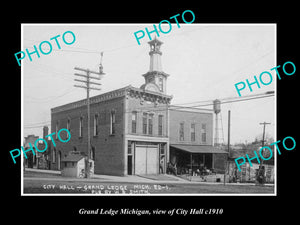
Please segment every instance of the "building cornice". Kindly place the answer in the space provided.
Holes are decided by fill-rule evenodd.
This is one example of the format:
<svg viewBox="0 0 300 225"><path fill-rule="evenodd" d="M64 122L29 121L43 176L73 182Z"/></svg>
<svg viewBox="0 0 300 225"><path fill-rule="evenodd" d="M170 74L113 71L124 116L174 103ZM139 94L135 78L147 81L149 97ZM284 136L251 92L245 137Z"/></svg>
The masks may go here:
<svg viewBox="0 0 300 225"><path fill-rule="evenodd" d="M140 88L136 88L131 86L130 89L129 91L128 89L128 96L134 98L140 98L141 100L148 101L156 103L170 104L170 102L173 97L174 96L167 95L160 92L156 92L148 90L144 90Z"/></svg>
<svg viewBox="0 0 300 225"><path fill-rule="evenodd" d="M130 85L123 88L112 91L99 95L91 97L90 98L90 103L91 105L97 103L106 101L114 99L121 97L131 97L140 98L144 100L145 101L152 101L154 102L170 104L170 102L172 98L172 96L166 95L162 93L149 91L145 91L139 88L136 88ZM85 99L59 106L57 107L51 108L51 113L57 113L82 107L87 105L87 101L88 100Z"/></svg>
<svg viewBox="0 0 300 225"><path fill-rule="evenodd" d="M125 96L126 90L126 89L130 86L126 87L112 91L99 95L91 97L90 98L90 103L92 106L92 104L101 102ZM82 99L84 100L81 100L63 105L56 107L51 109L51 113L56 113L73 109L85 106L87 105L87 99Z"/></svg>

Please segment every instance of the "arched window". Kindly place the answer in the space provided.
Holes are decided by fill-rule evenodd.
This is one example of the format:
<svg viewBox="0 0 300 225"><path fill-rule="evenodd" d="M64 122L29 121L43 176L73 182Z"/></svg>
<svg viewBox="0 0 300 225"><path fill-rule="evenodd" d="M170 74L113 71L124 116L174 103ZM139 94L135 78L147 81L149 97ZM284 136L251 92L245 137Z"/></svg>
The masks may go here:
<svg viewBox="0 0 300 225"><path fill-rule="evenodd" d="M79 120L79 137L82 137L83 135L83 117L81 116Z"/></svg>
<svg viewBox="0 0 300 225"><path fill-rule="evenodd" d="M115 130L116 116L116 111L114 110L111 111L110 120L110 134L113 135L115 134Z"/></svg>

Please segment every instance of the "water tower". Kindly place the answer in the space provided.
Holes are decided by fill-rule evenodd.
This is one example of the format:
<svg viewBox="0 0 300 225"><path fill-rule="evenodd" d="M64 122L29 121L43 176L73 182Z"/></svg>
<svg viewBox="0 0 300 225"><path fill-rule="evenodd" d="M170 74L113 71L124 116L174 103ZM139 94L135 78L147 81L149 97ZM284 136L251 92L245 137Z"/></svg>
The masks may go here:
<svg viewBox="0 0 300 225"><path fill-rule="evenodd" d="M219 146L220 144L220 139L219 134L220 136L219 132L220 128L219 129L220 124L218 123L220 123L219 114L221 111L221 101L217 99L213 101L213 108L215 115L215 131L214 146Z"/></svg>

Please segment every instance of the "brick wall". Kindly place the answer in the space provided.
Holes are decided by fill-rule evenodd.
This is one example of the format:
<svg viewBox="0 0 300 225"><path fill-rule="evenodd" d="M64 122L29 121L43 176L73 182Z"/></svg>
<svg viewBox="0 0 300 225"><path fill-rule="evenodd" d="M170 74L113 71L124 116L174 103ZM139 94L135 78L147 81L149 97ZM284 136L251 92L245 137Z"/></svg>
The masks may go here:
<svg viewBox="0 0 300 225"><path fill-rule="evenodd" d="M95 173L101 174L120 175L124 175L124 148L123 144L124 130L123 128L124 124L124 97L119 97L90 105L90 121L91 147L95 147ZM62 128L67 128L67 121L70 120L70 126L71 138L68 143L63 143L58 140L56 142L56 148L57 154L56 159L58 156L58 152L61 152L62 158L76 148L76 150L87 154L87 105L70 110L54 113L51 114L51 133L56 131L56 122L58 122L58 131ZM115 111L115 135L110 135L110 118L112 109ZM94 136L94 118L97 113L98 117L98 135ZM82 137L79 136L79 121L81 116L83 119L83 128ZM57 160L56 162L51 164L51 169L58 169ZM62 135L62 140L67 138ZM53 150L51 156L51 161L52 159Z"/></svg>
<svg viewBox="0 0 300 225"><path fill-rule="evenodd" d="M170 110L170 144L192 144L197 145L201 144L206 145L213 145L213 113L208 111L209 112L195 112L175 110ZM179 129L182 122L184 123L184 139L182 142L179 137ZM201 137L202 133L201 128L202 130L202 124L206 124L206 142L203 142ZM195 125L195 141L191 141L191 125L193 122Z"/></svg>
<svg viewBox="0 0 300 225"><path fill-rule="evenodd" d="M144 101L142 105L141 102L139 98L131 98L131 96L128 100L127 107L127 130L126 134L133 134L145 136L149 136L149 135L150 134L143 134L143 113L153 114L153 132L151 136L158 137L166 137L168 136L167 117L167 108L166 104L162 103L160 103L156 105L152 102L148 102ZM132 112L136 110L137 114L136 133L132 133ZM159 135L158 130L158 121L159 115L163 115L163 122L162 135Z"/></svg>

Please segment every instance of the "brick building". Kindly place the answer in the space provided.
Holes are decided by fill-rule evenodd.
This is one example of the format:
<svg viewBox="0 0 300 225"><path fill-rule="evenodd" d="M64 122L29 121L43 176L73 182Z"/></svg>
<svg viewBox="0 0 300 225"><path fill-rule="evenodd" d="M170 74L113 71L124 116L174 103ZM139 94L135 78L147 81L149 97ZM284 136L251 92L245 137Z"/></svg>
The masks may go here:
<svg viewBox="0 0 300 225"><path fill-rule="evenodd" d="M150 71L143 75L146 82L139 88L129 86L96 96L90 98L90 113L91 141L90 158L95 161L94 173L119 175L132 174L155 174L159 173L159 162L165 171L166 162L168 155L167 149L169 148L168 129L168 106L172 97L166 94L166 81L168 74L162 72L160 60L161 53L159 49L162 43L156 39L150 42ZM51 165L51 169L61 170L61 159L67 156L70 151L79 151L87 155L87 111L86 100L81 100L51 109L51 124L52 132L56 132L62 128L68 128L71 134L71 139L68 144L57 142L53 149L51 157L52 161Z"/></svg>
<svg viewBox="0 0 300 225"><path fill-rule="evenodd" d="M162 53L160 49L162 42L155 38L155 39L149 42L150 48L150 67L148 72L143 75L145 79L145 83L139 88L128 86L90 98L90 109L91 147L89 154L91 159L94 160L94 172L97 174L120 175L143 174L157 174L166 172L167 164L170 160L170 142L174 143L174 149L178 147L176 144L196 144L199 146L204 144L212 147L212 112L187 112L181 111L176 112L169 109L172 96L166 94L166 83L169 75L162 71L161 58ZM86 99L63 105L51 109L51 133L59 131L62 128L67 128L71 134L71 140L67 143L56 142L56 146L51 148L51 169L61 170L62 162L62 158L67 157L70 152L78 151L87 156L87 104ZM190 120L197 121L195 141L177 141L177 122L183 120L185 124L189 124ZM200 141L204 134L200 136L198 121L204 121L206 125L206 142Z"/></svg>
<svg viewBox="0 0 300 225"><path fill-rule="evenodd" d="M225 160L227 156L227 152L213 146L213 109L190 109L170 107L169 113L170 119L169 125L170 127L170 162L177 165L178 173L188 173L185 171L194 172L198 169L203 167L216 172L224 172L225 166Z"/></svg>

